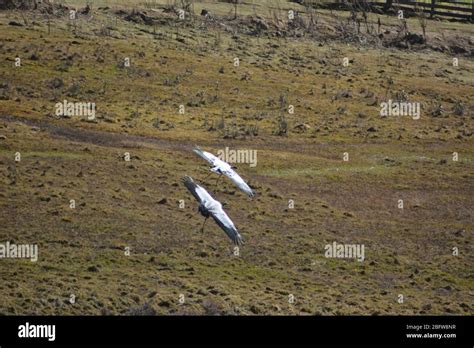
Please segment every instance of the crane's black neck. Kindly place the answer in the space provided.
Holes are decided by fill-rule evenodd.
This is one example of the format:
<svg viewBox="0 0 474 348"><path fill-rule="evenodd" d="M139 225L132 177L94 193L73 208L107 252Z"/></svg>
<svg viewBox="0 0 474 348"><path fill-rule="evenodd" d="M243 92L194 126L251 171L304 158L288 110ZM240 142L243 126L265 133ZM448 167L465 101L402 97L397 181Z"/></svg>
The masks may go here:
<svg viewBox="0 0 474 348"><path fill-rule="evenodd" d="M210 215L210 214L208 210L207 210L203 204L199 204L198 210L202 216L206 217L207 219Z"/></svg>

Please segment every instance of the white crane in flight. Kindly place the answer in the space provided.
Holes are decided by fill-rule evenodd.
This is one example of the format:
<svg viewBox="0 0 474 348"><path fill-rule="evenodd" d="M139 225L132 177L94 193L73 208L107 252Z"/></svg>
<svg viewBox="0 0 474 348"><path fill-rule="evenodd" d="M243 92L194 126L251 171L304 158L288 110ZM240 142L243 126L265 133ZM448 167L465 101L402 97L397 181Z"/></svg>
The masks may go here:
<svg viewBox="0 0 474 348"><path fill-rule="evenodd" d="M228 216L223 209L221 203L213 198L204 188L196 184L192 178L186 175L182 180L184 184L199 203L198 211L205 219L201 229L202 232L207 219L211 216L219 226L236 245L244 244L242 238L231 219Z"/></svg>
<svg viewBox="0 0 474 348"><path fill-rule="evenodd" d="M249 197L253 197L254 195L253 191L249 186L234 170L235 167L233 167L228 163L224 161L212 154L208 152L202 150L196 145L193 150L193 151L211 164L210 171L216 173L220 175L216 183L216 185L222 175L226 176L241 190L246 193Z"/></svg>

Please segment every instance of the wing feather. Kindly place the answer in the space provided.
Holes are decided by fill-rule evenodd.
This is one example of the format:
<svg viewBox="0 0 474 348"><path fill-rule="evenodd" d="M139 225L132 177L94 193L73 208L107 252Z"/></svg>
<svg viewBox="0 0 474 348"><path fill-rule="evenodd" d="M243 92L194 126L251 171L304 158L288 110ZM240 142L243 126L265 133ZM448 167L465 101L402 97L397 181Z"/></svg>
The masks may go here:
<svg viewBox="0 0 474 348"><path fill-rule="evenodd" d="M193 150L194 152L207 161L215 168L212 169L218 169L221 173L225 175L232 180L237 187L244 192L250 197L255 196L252 190L246 182L232 169L231 165L210 153L202 150L196 145Z"/></svg>
<svg viewBox="0 0 474 348"><path fill-rule="evenodd" d="M244 244L241 236L232 221L225 212L219 204L219 207L213 208L209 211L215 221L233 242L234 244L239 245Z"/></svg>
<svg viewBox="0 0 474 348"><path fill-rule="evenodd" d="M213 201L213 199L207 191L203 188L194 182L194 181L191 177L187 176L186 176L182 178L183 183L192 194L198 202L203 204L205 205L209 203L211 201Z"/></svg>
<svg viewBox="0 0 474 348"><path fill-rule="evenodd" d="M227 177L233 181L236 186L244 192L250 197L251 197L255 196L252 190L248 185L234 170L231 169L224 172L223 172Z"/></svg>
<svg viewBox="0 0 474 348"><path fill-rule="evenodd" d="M241 245L243 242L242 238L237 229L232 221L225 212L222 207L221 203L213 198L204 188L196 184L192 178L188 176L184 176L182 180L184 184L198 202L203 204L209 212L217 224L227 235L236 245Z"/></svg>
<svg viewBox="0 0 474 348"><path fill-rule="evenodd" d="M207 161L211 164L215 166L219 159L219 158L208 152L204 151L197 146L195 146L193 150L194 152Z"/></svg>

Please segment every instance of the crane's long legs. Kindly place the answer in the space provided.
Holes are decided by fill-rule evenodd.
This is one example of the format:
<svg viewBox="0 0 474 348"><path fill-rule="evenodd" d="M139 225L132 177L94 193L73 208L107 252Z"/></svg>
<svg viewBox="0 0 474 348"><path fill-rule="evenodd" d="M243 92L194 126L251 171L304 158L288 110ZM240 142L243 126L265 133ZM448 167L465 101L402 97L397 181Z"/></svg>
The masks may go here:
<svg viewBox="0 0 474 348"><path fill-rule="evenodd" d="M209 174L203 179L205 180L213 173L211 172L207 173Z"/></svg>
<svg viewBox="0 0 474 348"><path fill-rule="evenodd" d="M204 231L204 227L208 219L207 217L206 217L201 228L201 233L205 232Z"/></svg>
<svg viewBox="0 0 474 348"><path fill-rule="evenodd" d="M216 187L222 175L221 173L216 181L215 185Z"/></svg>

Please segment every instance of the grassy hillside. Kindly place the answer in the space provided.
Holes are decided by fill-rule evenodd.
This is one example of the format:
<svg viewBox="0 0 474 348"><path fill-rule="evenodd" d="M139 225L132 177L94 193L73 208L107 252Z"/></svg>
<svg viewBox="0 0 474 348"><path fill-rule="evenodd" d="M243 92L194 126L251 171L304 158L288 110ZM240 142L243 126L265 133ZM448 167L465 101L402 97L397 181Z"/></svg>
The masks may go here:
<svg viewBox="0 0 474 348"><path fill-rule="evenodd" d="M318 38L290 28L285 11L304 8L285 1L245 1L234 21L230 3L196 1L196 18L177 21L175 13L162 11L171 2L163 1L146 9L142 2L100 1L73 23L64 9L48 16L40 12L0 11L0 242L38 243L39 261L0 259L0 314L265 314L282 315L472 314L473 294L473 128L474 62L472 58L472 24L428 21L429 47L396 48L326 39L323 34L335 32L349 14L318 11ZM239 172L257 194L249 199L228 180L208 175L208 165L191 151L194 144L214 153L226 147L258 151L257 167L237 163ZM236 256L231 242L212 220L201 234L202 217L196 213L197 204L180 181L183 175L190 175L220 200L246 241ZM380 103L392 99L421 103L421 118L380 116ZM96 103L96 119L56 116L55 104L64 100ZM324 247L334 242L365 245L365 260L325 258ZM382 16L382 31L396 31L396 18ZM415 17L408 19L408 27L419 34L421 29ZM206 20L198 14L207 8L216 20ZM254 34L262 20L268 28ZM81 10L85 2L68 2ZM15 66L16 57L21 58L21 66ZM379 16L369 15L373 24Z"/></svg>

